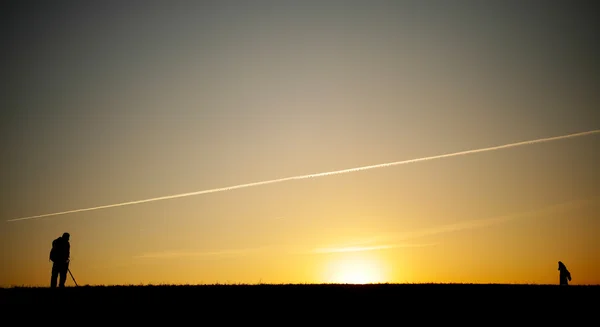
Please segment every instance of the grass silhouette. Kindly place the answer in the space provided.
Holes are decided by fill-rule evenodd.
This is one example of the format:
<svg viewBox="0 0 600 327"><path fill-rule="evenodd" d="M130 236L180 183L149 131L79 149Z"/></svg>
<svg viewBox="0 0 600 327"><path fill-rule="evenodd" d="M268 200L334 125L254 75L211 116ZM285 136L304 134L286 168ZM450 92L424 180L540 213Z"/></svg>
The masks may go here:
<svg viewBox="0 0 600 327"><path fill-rule="evenodd" d="M582 313L597 312L597 300L600 293L600 285L571 285L567 286L551 285L512 284L383 284L214 284L192 285L163 285L69 286L62 289L53 289L46 287L13 287L0 289L0 308L21 307L42 311L54 308L60 310L67 307L74 312L102 312L106 315L119 312L122 317L142 310L146 312L190 314L187 308L193 307L207 315L219 313L219 319L237 319L242 312L261 312L269 317L284 313L293 315L346 318L355 314L380 316L395 312L413 316L424 310L419 319L429 319L438 314L468 316L475 313L480 314L508 316L521 315L550 315L554 318L562 312L578 311L577 319L584 319ZM135 319L150 319L150 315ZM573 322L574 317L569 316L569 322Z"/></svg>

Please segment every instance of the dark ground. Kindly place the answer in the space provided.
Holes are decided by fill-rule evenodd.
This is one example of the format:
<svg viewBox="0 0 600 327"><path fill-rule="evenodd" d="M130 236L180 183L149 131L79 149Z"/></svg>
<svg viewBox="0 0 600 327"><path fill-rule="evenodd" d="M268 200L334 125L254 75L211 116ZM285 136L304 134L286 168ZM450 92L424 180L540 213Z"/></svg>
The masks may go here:
<svg viewBox="0 0 600 327"><path fill-rule="evenodd" d="M106 324L136 323L164 324L167 317L170 325L195 324L218 325L259 323L273 325L339 324L348 322L372 326L385 324L402 325L429 325L443 323L467 323L482 326L508 322L512 324L546 324L567 323L573 326L595 322L600 312L600 286L516 285L486 284L384 284L362 285L324 284L284 285L210 285L188 286L83 286L61 289L39 288L0 288L0 310L5 312L3 321L15 315L32 322L57 315L72 325L98 323Z"/></svg>

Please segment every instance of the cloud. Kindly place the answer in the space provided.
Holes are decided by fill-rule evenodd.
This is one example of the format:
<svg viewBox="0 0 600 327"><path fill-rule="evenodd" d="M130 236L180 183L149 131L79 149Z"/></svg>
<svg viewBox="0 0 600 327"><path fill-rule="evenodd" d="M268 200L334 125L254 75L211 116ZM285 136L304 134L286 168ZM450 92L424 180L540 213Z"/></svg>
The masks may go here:
<svg viewBox="0 0 600 327"><path fill-rule="evenodd" d="M393 238L397 240L411 240L424 237L446 233L487 227L508 222L513 220L529 218L542 215L547 215L559 211L572 209L588 203L598 203L600 196L590 196L592 197L583 198L550 205L544 207L526 211L513 213L496 217L471 220L452 224L438 226L394 235Z"/></svg>
<svg viewBox="0 0 600 327"><path fill-rule="evenodd" d="M588 203L598 203L600 196L593 196L586 198L582 198L570 201L555 204L532 210L514 213L496 217L470 220L452 224L443 225L402 233L380 234L370 237L354 243L315 249L310 253L334 253L353 252L382 250L400 248L421 247L434 246L440 243L396 243L399 242L409 241L424 237L467 230L483 228L508 222L512 220L523 219L575 208ZM389 245L390 241L396 242Z"/></svg>
<svg viewBox="0 0 600 327"><path fill-rule="evenodd" d="M340 247L328 248L318 248L311 251L314 253L333 253L356 252L382 250L397 248L404 248L425 247L434 246L438 243L414 244L406 243L408 244L389 244L369 246Z"/></svg>
<svg viewBox="0 0 600 327"><path fill-rule="evenodd" d="M248 248L244 249L232 249L212 251L166 251L146 253L132 257L138 259L165 259L188 258L201 258L212 257L235 256L257 253L261 251L265 250L265 248Z"/></svg>
<svg viewBox="0 0 600 327"><path fill-rule="evenodd" d="M451 157L478 153L534 144L565 139L600 133L600 130L593 130L584 132L552 137L507 144L503 145L438 155L420 158L366 166L327 172L296 176L243 184L232 186L171 195L140 200L93 207L40 215L18 218L7 220L7 222L36 219L47 217L102 209L144 203L198 195L212 193L221 192L250 187L303 179L322 177L333 175L394 166Z"/></svg>

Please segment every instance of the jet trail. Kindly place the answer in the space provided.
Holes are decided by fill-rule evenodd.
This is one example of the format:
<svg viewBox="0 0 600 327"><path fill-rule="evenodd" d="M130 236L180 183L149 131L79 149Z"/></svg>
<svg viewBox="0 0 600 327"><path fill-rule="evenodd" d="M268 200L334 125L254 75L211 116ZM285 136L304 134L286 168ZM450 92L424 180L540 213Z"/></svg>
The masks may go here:
<svg viewBox="0 0 600 327"><path fill-rule="evenodd" d="M457 152L414 159L352 168L334 171L310 174L283 178L219 188L165 196L120 203L54 213L18 218L7 220L7 222L35 219L46 217L103 209L163 200L220 192L250 187L289 181L293 180L297 180L341 174L379 168L389 167L399 165L444 158L471 154L497 150L558 140L583 136L600 133L600 130L593 130L584 132L526 141L478 149Z"/></svg>

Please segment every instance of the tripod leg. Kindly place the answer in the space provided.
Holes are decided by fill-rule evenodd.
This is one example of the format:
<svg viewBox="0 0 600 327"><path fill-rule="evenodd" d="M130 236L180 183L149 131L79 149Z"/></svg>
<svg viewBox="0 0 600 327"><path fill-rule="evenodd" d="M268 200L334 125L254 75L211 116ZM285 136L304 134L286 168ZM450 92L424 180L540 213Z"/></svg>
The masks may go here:
<svg viewBox="0 0 600 327"><path fill-rule="evenodd" d="M73 275L70 270L69 268L68 271L76 286L78 286L77 282L76 281L73 276Z"/></svg>

